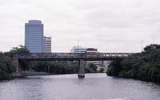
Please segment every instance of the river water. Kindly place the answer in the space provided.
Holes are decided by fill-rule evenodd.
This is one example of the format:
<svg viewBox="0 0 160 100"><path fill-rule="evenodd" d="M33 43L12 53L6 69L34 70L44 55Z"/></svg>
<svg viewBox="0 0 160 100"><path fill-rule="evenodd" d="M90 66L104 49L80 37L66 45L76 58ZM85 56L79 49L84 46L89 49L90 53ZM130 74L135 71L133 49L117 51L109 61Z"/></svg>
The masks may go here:
<svg viewBox="0 0 160 100"><path fill-rule="evenodd" d="M17 79L9 81L6 81L0 82L0 100L113 100L160 100L160 86L153 83L144 82L130 79L123 79L110 77L105 74L86 74L86 78L84 79L78 79L76 74L71 74L73 75L61 75L41 76L34 76L23 79Z"/></svg>

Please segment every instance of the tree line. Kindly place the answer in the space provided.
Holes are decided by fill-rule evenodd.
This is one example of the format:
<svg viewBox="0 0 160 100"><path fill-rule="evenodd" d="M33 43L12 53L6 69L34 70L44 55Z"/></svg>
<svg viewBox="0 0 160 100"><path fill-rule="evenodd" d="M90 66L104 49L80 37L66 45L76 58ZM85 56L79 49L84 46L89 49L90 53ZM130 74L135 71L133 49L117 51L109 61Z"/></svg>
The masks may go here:
<svg viewBox="0 0 160 100"><path fill-rule="evenodd" d="M52 74L73 74L78 73L79 69L78 61L33 61L29 63L32 63L28 66L27 71L29 67L30 68L35 71L38 72L46 72ZM88 73L96 73L97 71L97 67L96 65L91 63L90 65L89 63L89 65L85 67L85 72Z"/></svg>
<svg viewBox="0 0 160 100"><path fill-rule="evenodd" d="M118 59L114 61L108 66L107 75L112 76L127 78L139 79L139 80L155 82L160 82L160 45L156 44L152 44L150 45L145 47L143 51L140 53L135 54L131 55L128 57L124 59Z"/></svg>
<svg viewBox="0 0 160 100"><path fill-rule="evenodd" d="M19 46L21 47L16 47L12 48L9 52L0 52L0 80L7 80L15 78L13 77L13 73L17 72L16 71L16 66L14 62L15 60L15 56L18 54L26 54L30 52L23 46Z"/></svg>

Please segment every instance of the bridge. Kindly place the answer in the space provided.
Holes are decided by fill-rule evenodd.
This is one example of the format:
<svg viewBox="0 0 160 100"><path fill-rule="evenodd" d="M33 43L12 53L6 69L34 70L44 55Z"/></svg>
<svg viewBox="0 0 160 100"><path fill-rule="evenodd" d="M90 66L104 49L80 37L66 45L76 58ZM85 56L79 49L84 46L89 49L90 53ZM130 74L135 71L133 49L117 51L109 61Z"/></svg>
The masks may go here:
<svg viewBox="0 0 160 100"><path fill-rule="evenodd" d="M85 77L85 72L84 70L85 66L85 62L88 61L96 61L113 60L120 59L128 57L129 55L136 54L134 53L104 53L100 52L98 53L33 53L22 55L17 55L18 65L18 70L21 66L21 63L19 62L24 61L78 61L79 63L79 70L78 77L81 78Z"/></svg>

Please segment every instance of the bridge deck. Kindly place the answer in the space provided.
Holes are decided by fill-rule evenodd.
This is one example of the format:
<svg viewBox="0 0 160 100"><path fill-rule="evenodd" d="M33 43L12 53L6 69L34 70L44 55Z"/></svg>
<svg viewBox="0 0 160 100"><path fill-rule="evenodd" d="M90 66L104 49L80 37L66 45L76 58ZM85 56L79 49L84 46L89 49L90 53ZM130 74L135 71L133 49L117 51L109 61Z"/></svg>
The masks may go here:
<svg viewBox="0 0 160 100"><path fill-rule="evenodd" d="M47 60L45 61L51 60L60 61L64 61L68 60L70 61L83 59L84 60L94 61L101 60L113 60L119 58L124 58L129 56L130 55L135 54L133 53L30 53L32 54L23 55L19 55L17 56L19 60L45 60L43 61Z"/></svg>

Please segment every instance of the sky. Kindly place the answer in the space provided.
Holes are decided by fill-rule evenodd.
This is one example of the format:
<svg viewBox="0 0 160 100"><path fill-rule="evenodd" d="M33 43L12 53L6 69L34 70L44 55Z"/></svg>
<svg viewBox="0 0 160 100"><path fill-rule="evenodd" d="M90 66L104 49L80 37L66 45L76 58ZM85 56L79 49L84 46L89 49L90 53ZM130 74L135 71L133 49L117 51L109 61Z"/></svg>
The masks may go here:
<svg viewBox="0 0 160 100"><path fill-rule="evenodd" d="M52 52L69 52L72 47L78 45L78 44L83 47L90 47L97 48L101 52L138 52L142 50L144 46L155 43L160 43L160 0L0 0L0 51L7 51L14 47L20 45L24 45L24 24L29 20L41 20L44 25L44 32L45 36L52 36Z"/></svg>

